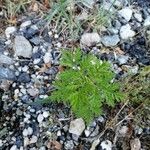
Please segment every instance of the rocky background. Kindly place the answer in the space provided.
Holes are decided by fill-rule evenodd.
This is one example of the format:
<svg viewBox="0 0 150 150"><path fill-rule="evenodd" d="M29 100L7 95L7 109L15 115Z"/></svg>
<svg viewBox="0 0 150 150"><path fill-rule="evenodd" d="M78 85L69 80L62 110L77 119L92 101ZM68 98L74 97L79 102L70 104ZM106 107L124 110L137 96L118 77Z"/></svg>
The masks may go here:
<svg viewBox="0 0 150 150"><path fill-rule="evenodd" d="M74 118L70 111L69 107L62 104L53 104L55 103L42 104L38 101L42 99L47 98L52 89L52 82L55 78L56 74L60 71L59 60L61 56L61 49L73 47L71 40L65 34L59 33L52 25L44 27L47 22L34 14L27 14L29 13L18 16L16 25L0 23L1 28L0 39L0 150L45 150L49 149L56 150L110 150L114 149L118 150L122 149L125 150L129 149L134 150L150 150L150 120L145 120L142 127L134 124L129 120L125 120L120 124L113 128L108 125L108 120L116 115L122 105L118 105L115 110L107 111L101 116L97 118L88 126L86 126L84 120L80 118ZM150 65L150 27L150 0L136 0L130 2L126 0L116 0L111 9L116 12L115 19L110 20L109 27L101 29L101 32L89 31L83 31L75 43L85 51L89 51L97 56L100 60L107 60L111 62L113 69L116 74L116 80L124 77L129 72L137 74L141 67ZM103 2L104 10L110 6L112 1L108 0ZM121 115L120 120L130 112L128 106ZM4 15L1 10L0 16L2 20ZM91 6L96 1L91 1Z"/></svg>

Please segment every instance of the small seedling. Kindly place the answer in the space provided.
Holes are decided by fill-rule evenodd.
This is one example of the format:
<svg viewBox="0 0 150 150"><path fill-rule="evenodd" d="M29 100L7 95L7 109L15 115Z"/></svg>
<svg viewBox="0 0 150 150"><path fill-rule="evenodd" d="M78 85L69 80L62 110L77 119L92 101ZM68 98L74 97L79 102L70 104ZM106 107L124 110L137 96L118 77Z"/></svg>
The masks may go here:
<svg viewBox="0 0 150 150"><path fill-rule="evenodd" d="M62 52L62 58L60 61L60 65L62 65L66 69L58 74L54 83L56 90L52 92L49 98L49 99L53 101L62 102L70 105L72 110L75 114L78 117L83 117L88 124L94 117L99 116L102 112L103 106L106 104L113 107L114 106L116 102L120 101L122 97L122 93L119 91L119 87L120 87L118 83L113 83L111 82L115 75L111 70L110 63L108 62L103 62L96 58L94 55L90 54L85 54L79 49L74 50L76 51L66 51L66 50Z"/></svg>

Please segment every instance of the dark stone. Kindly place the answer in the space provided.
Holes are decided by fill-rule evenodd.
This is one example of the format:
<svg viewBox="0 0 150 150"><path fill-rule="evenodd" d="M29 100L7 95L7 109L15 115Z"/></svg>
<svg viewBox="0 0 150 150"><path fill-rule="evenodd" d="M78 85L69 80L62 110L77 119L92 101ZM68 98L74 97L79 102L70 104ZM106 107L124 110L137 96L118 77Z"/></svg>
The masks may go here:
<svg viewBox="0 0 150 150"><path fill-rule="evenodd" d="M131 56L132 57L141 58L145 56L146 54L144 50L142 49L144 48L141 48L135 45L133 45L129 52L129 53Z"/></svg>
<svg viewBox="0 0 150 150"><path fill-rule="evenodd" d="M25 37L28 39L32 38L33 36L39 33L39 30L33 29L34 28L30 28L28 29L27 29L25 33Z"/></svg>
<svg viewBox="0 0 150 150"><path fill-rule="evenodd" d="M127 52L131 49L131 45L127 43L123 43L121 46L121 49L126 52Z"/></svg>
<svg viewBox="0 0 150 150"><path fill-rule="evenodd" d="M28 103L29 101L29 95L24 95L23 97L22 95L21 101L24 103Z"/></svg>
<svg viewBox="0 0 150 150"><path fill-rule="evenodd" d="M137 39L137 43L141 45L145 45L146 43L145 38L143 37L141 37Z"/></svg>
<svg viewBox="0 0 150 150"><path fill-rule="evenodd" d="M21 65L23 67L30 64L30 61L20 61L19 65L20 63L20 67Z"/></svg>
<svg viewBox="0 0 150 150"><path fill-rule="evenodd" d="M0 79L5 79L15 81L16 79L15 72L12 70L7 68L1 67L0 68Z"/></svg>
<svg viewBox="0 0 150 150"><path fill-rule="evenodd" d="M15 143L19 149L23 144L23 139L20 137L16 137L16 142Z"/></svg>
<svg viewBox="0 0 150 150"><path fill-rule="evenodd" d="M25 73L21 73L19 76L17 81L19 82L26 83L30 82L31 80L29 74Z"/></svg>
<svg viewBox="0 0 150 150"><path fill-rule="evenodd" d="M58 70L57 68L53 67L52 67L44 72L48 75L53 75L57 74Z"/></svg>
<svg viewBox="0 0 150 150"><path fill-rule="evenodd" d="M44 55L43 54L42 50L40 50L37 52L32 54L32 58L35 59L40 58Z"/></svg>
<svg viewBox="0 0 150 150"><path fill-rule="evenodd" d="M0 53L3 53L5 49L5 45L4 40L3 42L0 38Z"/></svg>
<svg viewBox="0 0 150 150"><path fill-rule="evenodd" d="M150 58L148 57L143 57L139 59L138 60L138 61L145 65L150 65Z"/></svg>
<svg viewBox="0 0 150 150"><path fill-rule="evenodd" d="M37 36L38 37L33 37L33 38L29 40L32 44L37 45L39 45L41 41L39 37Z"/></svg>

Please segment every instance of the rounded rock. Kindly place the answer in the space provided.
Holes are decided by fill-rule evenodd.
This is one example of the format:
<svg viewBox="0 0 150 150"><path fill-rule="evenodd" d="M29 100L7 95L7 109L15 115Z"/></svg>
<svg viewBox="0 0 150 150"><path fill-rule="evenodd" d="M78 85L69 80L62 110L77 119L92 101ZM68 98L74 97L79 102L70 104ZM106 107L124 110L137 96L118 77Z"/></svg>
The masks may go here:
<svg viewBox="0 0 150 150"><path fill-rule="evenodd" d="M44 119L44 118L42 114L39 114L37 118L37 120L40 124Z"/></svg>

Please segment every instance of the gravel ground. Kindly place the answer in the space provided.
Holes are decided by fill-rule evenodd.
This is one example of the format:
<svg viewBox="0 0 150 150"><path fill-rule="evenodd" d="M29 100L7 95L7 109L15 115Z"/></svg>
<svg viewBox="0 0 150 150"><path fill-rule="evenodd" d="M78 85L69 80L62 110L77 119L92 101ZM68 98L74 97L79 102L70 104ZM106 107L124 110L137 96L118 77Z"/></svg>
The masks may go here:
<svg viewBox="0 0 150 150"><path fill-rule="evenodd" d="M40 100L47 98L49 93L53 90L52 82L59 71L59 60L61 56L61 48L70 48L69 42L70 42L64 34L60 34L52 27L47 27L43 30L42 30L45 23L43 20L37 18L34 16L25 16L20 19L17 26L9 26L5 27L5 31L1 34L0 41L0 98L0 150L44 150L48 149L57 150L95 150L93 149L102 150L121 149L125 150L129 149L134 150L150 150L149 139L150 130L149 126L150 120L146 120L144 123L144 127L133 125L131 121L125 120L115 128L107 128L107 121L116 114L121 107L121 105L116 106L116 110L107 111L101 116L97 118L88 126L86 126L84 121L80 118L75 119L71 113L69 107L62 104L56 104L52 103L46 104L41 104ZM95 54L100 60L107 60L111 62L113 69L116 74L116 79L122 78L130 72L137 74L140 67L150 65L150 53L149 49L150 43L150 16L149 1L138 0L134 5L128 6L128 4L122 6L121 0L117 0L113 7L114 9L119 8L116 15L116 19L111 21L111 25L100 34L95 32L85 33L82 34L78 44L80 44L83 50ZM130 108L127 106L121 115L120 120L127 115ZM138 146L135 149L134 145ZM141 4L142 2L146 5Z"/></svg>

